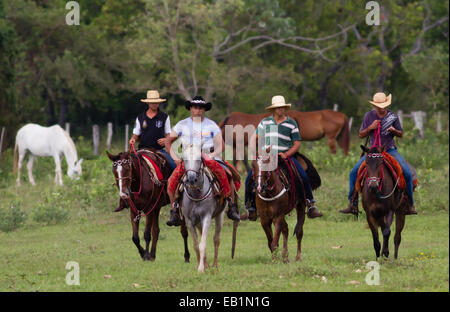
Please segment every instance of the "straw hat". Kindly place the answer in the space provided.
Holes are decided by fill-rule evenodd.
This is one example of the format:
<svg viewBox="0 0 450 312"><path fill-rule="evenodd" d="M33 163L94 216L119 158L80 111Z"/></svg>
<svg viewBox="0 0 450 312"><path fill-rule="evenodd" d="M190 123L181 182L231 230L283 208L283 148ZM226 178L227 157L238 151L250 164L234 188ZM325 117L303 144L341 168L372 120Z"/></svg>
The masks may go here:
<svg viewBox="0 0 450 312"><path fill-rule="evenodd" d="M272 97L272 105L268 107L266 107L266 110L269 110L277 108L284 107L290 108L291 106L291 104L287 104L285 103L285 99L283 96L279 95Z"/></svg>
<svg viewBox="0 0 450 312"><path fill-rule="evenodd" d="M373 95L373 101L369 101L371 104L380 108L384 108L390 105L391 104L392 94L389 94L389 96L387 96L382 92L378 92Z"/></svg>
<svg viewBox="0 0 450 312"><path fill-rule="evenodd" d="M151 103L157 103L164 102L167 100L165 99L161 99L158 91L156 90L151 90L147 91L147 98L145 99L141 99L142 102Z"/></svg>

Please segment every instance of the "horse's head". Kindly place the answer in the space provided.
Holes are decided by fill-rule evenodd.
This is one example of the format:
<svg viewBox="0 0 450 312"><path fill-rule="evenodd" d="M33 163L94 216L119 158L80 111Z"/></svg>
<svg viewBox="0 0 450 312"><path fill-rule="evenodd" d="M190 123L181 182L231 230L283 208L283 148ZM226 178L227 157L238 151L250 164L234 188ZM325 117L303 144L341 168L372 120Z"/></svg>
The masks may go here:
<svg viewBox="0 0 450 312"><path fill-rule="evenodd" d="M276 155L270 154L271 146L265 149L265 153L262 151L259 152L257 159L252 161L253 180L256 182L257 192L259 193L263 193L272 189L273 189L273 184L270 188L269 183L273 170L269 170L272 166L273 168L272 163L277 161Z"/></svg>
<svg viewBox="0 0 450 312"><path fill-rule="evenodd" d="M106 151L107 154L110 160L113 162L112 171L115 177L116 183L119 190L119 194L122 199L128 199L131 193L132 171L132 162L131 155L130 151L126 152L119 153L118 155L113 155Z"/></svg>
<svg viewBox="0 0 450 312"><path fill-rule="evenodd" d="M201 154L201 150L199 146L192 144L188 144L190 145L183 146L183 151L182 158L184 166L186 173L186 183L193 187L197 185L202 184L202 180L203 176L202 173L202 169L203 164Z"/></svg>
<svg viewBox="0 0 450 312"><path fill-rule="evenodd" d="M76 179L77 181L82 174L82 169L81 164L83 161L83 159L79 159L81 160L76 161L72 164L68 166L67 173L67 175L72 179Z"/></svg>
<svg viewBox="0 0 450 312"><path fill-rule="evenodd" d="M381 173L383 162L383 157L382 153L385 149L385 145L380 148L377 147L367 148L361 145L362 150L366 153L366 158L365 160L367 168L367 180L368 186L370 191L375 193L379 191L380 183L382 175Z"/></svg>

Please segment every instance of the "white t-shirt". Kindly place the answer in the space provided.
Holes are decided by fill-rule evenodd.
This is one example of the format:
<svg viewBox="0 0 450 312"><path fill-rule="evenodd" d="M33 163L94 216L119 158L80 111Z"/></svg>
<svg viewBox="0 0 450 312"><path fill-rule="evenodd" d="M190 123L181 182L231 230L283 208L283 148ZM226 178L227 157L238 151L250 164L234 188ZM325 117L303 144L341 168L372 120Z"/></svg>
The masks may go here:
<svg viewBox="0 0 450 312"><path fill-rule="evenodd" d="M205 117L202 122L194 122L191 116L185 119L180 121L173 127L173 131L181 140L182 144L192 144L201 146L202 150L208 150L209 148L214 147L214 143L213 139L216 135L221 134L221 130L215 122ZM201 119L198 117L199 121Z"/></svg>
<svg viewBox="0 0 450 312"><path fill-rule="evenodd" d="M142 133L140 123L138 119L137 117L136 120L135 125L132 133L138 136L140 136ZM165 131L164 133L166 134L166 135L171 133L171 129L170 118L171 117L167 116L164 127Z"/></svg>

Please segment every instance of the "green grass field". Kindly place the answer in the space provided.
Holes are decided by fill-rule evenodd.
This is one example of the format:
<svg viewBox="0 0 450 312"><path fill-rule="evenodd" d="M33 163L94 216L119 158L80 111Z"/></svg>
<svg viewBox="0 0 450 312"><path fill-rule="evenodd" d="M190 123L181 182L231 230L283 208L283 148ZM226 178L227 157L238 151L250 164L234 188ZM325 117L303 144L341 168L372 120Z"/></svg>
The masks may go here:
<svg viewBox="0 0 450 312"><path fill-rule="evenodd" d="M357 145L361 142L355 139L349 157L345 157L340 153L330 156L325 141L304 144L301 149L315 163L322 178L322 185L314 194L324 218L305 221L303 243L303 261L295 262L296 240L292 235L296 219L295 213L287 217L289 228L289 264L272 260L264 233L259 222L242 221L239 226L235 258L231 260L231 240L232 222L226 218L222 234L219 255L219 270L209 269L203 274L198 274L195 254L190 239L191 263L184 263L182 239L178 229L164 225L169 215L167 206L162 209L160 221L161 230L155 262L143 262L131 240L131 227L127 211L112 213L118 202L118 194L113 184L110 160L105 156L89 157L87 145L76 142L81 157L89 158L83 163L83 177L78 181L70 181L65 175L63 188L53 185L54 169L53 160L41 158L35 162L34 173L37 187L30 186L24 169L21 189L15 186L15 177L12 172L12 151L7 151L0 165L0 224L4 229L0 234L0 291L232 291L272 291L276 292L335 291L449 291L449 200L448 131L441 136L427 136L424 141L406 137L398 144L401 152L418 170L419 186L415 193L417 216L407 216L398 260L393 259L393 234L390 243L391 258L379 260L380 285L366 285L367 263L376 260L370 232L367 227L364 214L358 219L338 213L346 204L349 171L358 158L360 151ZM65 267L68 261L78 261L80 269L80 285L66 285L66 275L71 271ZM213 259L212 235L210 235L207 249L208 259Z"/></svg>

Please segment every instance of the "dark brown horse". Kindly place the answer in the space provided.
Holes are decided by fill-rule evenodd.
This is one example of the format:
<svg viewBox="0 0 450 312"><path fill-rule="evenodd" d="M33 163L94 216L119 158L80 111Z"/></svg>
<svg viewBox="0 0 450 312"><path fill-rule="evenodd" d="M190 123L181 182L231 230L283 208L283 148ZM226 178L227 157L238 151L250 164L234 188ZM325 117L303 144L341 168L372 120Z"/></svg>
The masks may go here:
<svg viewBox="0 0 450 312"><path fill-rule="evenodd" d="M284 262L288 262L288 225L284 217L292 211L295 205L297 216L297 223L294 230L297 238L297 251L296 260L301 261L301 242L303 235L303 226L305 219L305 214L306 200L304 194L302 182L296 187L301 189L300 196L297 195L294 202L292 195L292 183L286 182L290 179L288 170L281 173L281 165L274 170L268 171L264 171L264 166L267 166L269 162L277 161L277 155L269 156L258 156L257 160L252 161L253 176L256 186L256 198L255 202L260 221L268 241L268 246L274 259L276 257L276 253L281 233L283 236L283 246L282 257ZM273 235L272 226L272 222L275 227L275 232Z"/></svg>
<svg viewBox="0 0 450 312"><path fill-rule="evenodd" d="M383 244L382 253L385 257L389 257L389 251L388 244L391 231L390 228L393 221L394 213L396 218L396 230L394 238L395 252L395 260L398 256L398 250L401 240L401 233L405 224L405 211L407 203L406 196L402 190L398 188L398 178L395 178L384 158L382 153L384 148L373 147L369 149L363 146L360 146L366 154L366 159L365 159L367 171L361 190L362 194L362 202L373 239L373 244L377 259L380 255L381 244L380 246L378 227L381 227L383 238Z"/></svg>
<svg viewBox="0 0 450 312"><path fill-rule="evenodd" d="M294 110L289 110L287 113L289 117L296 121L299 127L301 139L305 141L314 141L326 137L330 150L332 154L336 153L336 148L335 141L337 141L339 146L343 149L344 155L348 154L350 140L349 127L349 121L347 116L343 113L331 110L323 110L307 112L301 112ZM225 126L229 125L233 126L240 125L245 128L248 125L254 125L254 130L262 119L270 115L269 112L262 114L247 114L239 112L233 112L218 124L222 131L223 138L226 142L225 131ZM234 164L236 165L236 134L233 133ZM244 145L247 146L249 137L254 133L245 133L243 138L238 138L244 140ZM244 161L247 171L249 170L247 162L246 153L244 153Z"/></svg>
<svg viewBox="0 0 450 312"><path fill-rule="evenodd" d="M170 174L169 164L165 159L163 155L158 153L154 150L141 150L137 152L130 151L113 155L107 152L108 156L113 163L112 169L119 192L120 197L127 202L130 208L130 214L133 234L132 235L132 240L136 246L143 260L147 260L154 261L156 256L156 247L160 231L159 226L159 216L161 207L170 203L166 189L166 182ZM144 233L144 237L146 244L145 250L140 246L139 231L139 221L142 215L146 217L146 223ZM161 171L163 179L159 180L154 174L147 163L143 158L142 153L145 153ZM189 262L190 255L187 244L188 233L184 222L181 227L181 234L184 240L185 254L184 253L185 262ZM149 253L149 246L151 240L153 242Z"/></svg>

